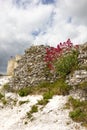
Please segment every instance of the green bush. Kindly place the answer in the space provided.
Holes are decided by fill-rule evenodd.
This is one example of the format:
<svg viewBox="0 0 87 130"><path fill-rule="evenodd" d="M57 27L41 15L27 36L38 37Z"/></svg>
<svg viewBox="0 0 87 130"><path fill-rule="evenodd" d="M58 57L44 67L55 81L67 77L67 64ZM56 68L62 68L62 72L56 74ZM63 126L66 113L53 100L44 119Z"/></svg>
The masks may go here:
<svg viewBox="0 0 87 130"><path fill-rule="evenodd" d="M70 86L66 83L65 84L65 79L58 79L58 80L52 83L47 83L46 85L46 82L44 87L44 85L41 87L38 88L41 90L45 90L43 92L43 96L45 96L45 95L49 97L51 96L52 97L54 95L64 95L69 94L69 90L73 88Z"/></svg>
<svg viewBox="0 0 87 130"><path fill-rule="evenodd" d="M51 99L53 96L53 92L50 91L43 94L43 99Z"/></svg>
<svg viewBox="0 0 87 130"><path fill-rule="evenodd" d="M54 95L65 95L69 94L70 89L71 89L73 88L66 83L65 84L65 80L64 79L61 79L57 80L57 81L53 83L52 88L52 92L53 90Z"/></svg>
<svg viewBox="0 0 87 130"><path fill-rule="evenodd" d="M85 101L80 101L79 99L75 99L72 97L70 97L69 100L69 102L68 102L70 106L70 108L71 106L73 110L69 113L69 115L73 120L77 122L81 122L82 124L86 126L85 124L87 124L87 101L83 100Z"/></svg>
<svg viewBox="0 0 87 130"><path fill-rule="evenodd" d="M77 122L81 122L85 120L86 116L86 114L79 108L76 109L69 113L69 115L73 120Z"/></svg>
<svg viewBox="0 0 87 130"><path fill-rule="evenodd" d="M58 59L55 63L56 70L59 75L62 76L62 77L67 75L71 72L77 67L78 63L78 53L74 51L71 53L69 53L64 55Z"/></svg>
<svg viewBox="0 0 87 130"><path fill-rule="evenodd" d="M53 92L49 91L43 94L43 99L39 100L37 104L40 105L45 105L49 102L49 98L50 100L53 96Z"/></svg>
<svg viewBox="0 0 87 130"><path fill-rule="evenodd" d="M0 100L4 97L0 92Z"/></svg>
<svg viewBox="0 0 87 130"><path fill-rule="evenodd" d="M25 114L27 114L27 118L31 119L32 117L32 113L28 112Z"/></svg>
<svg viewBox="0 0 87 130"><path fill-rule="evenodd" d="M39 100L37 104L40 105L44 105L44 106L50 101L47 99L41 99L43 100Z"/></svg>
<svg viewBox="0 0 87 130"><path fill-rule="evenodd" d="M38 106L37 105L33 105L31 109L30 113L34 113L38 112Z"/></svg>
<svg viewBox="0 0 87 130"><path fill-rule="evenodd" d="M4 105L8 104L7 103L7 100L4 98L1 100Z"/></svg>
<svg viewBox="0 0 87 130"><path fill-rule="evenodd" d="M33 119L33 115L31 114L38 112L38 106L36 105L34 105L32 106L30 111L25 114L27 114L27 118L31 119L32 121Z"/></svg>
<svg viewBox="0 0 87 130"><path fill-rule="evenodd" d="M69 90L71 89L71 85L70 87L66 82L65 84L65 79L58 79L58 80L52 83L48 82L45 82L41 83L37 86L28 87L22 88L19 90L18 89L18 94L21 96L26 96L30 94L41 94L39 95L44 94L49 97L49 96L56 95L64 95L69 94Z"/></svg>
<svg viewBox="0 0 87 130"><path fill-rule="evenodd" d="M82 102L78 99L74 99L73 97L69 97L69 103L71 103L71 104L74 109L78 107L80 107L85 103L83 102Z"/></svg>
<svg viewBox="0 0 87 130"><path fill-rule="evenodd" d="M26 96L32 93L32 88L30 87L24 87L26 88L22 88L19 90L18 91L19 96L24 97L22 96Z"/></svg>

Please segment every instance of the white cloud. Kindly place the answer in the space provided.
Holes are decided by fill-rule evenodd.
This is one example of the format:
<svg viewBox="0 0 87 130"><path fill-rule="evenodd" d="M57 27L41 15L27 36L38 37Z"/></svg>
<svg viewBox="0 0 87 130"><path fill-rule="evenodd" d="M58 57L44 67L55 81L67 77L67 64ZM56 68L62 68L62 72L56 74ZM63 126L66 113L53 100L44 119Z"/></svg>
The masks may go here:
<svg viewBox="0 0 87 130"><path fill-rule="evenodd" d="M65 40L69 37L73 39L71 40L79 39L75 41L82 42L83 42L87 39L82 36L81 40L79 37L82 33L81 32L80 26L83 26L83 28L86 28L87 20L86 14L87 10L87 1L85 0L76 0L78 1L72 0L65 0L63 1L59 0L53 5L43 5L40 0L16 0L3 0L5 1L0 0L0 30L2 30L0 33L0 41L8 41L12 42L21 40L21 42L28 41L35 42L33 43L39 44L36 42L41 42L45 43L54 42L53 44L57 44L57 41ZM37 36L35 40L35 38L32 34L33 31L37 30L40 29L42 33ZM68 22L69 17L71 17L71 23ZM54 13L53 18L50 17L52 13ZM50 27L50 20L52 20L52 24ZM45 32L44 36L43 33L43 32ZM84 32L83 32L84 34L86 33ZM25 10L24 8L25 6Z"/></svg>
<svg viewBox="0 0 87 130"><path fill-rule="evenodd" d="M1 18L0 23L0 30L3 30L0 32L1 36L0 34L0 40L3 39L7 41L12 40L12 41L16 40L20 40L22 37L22 41L24 37L24 42L26 38L26 41L30 41L34 38L31 36L31 32L37 29L38 28L39 28L43 29L43 25L44 27L45 25L49 19L50 15L52 11L52 6L48 6L44 5L36 6L32 7L32 5L30 8L23 10L25 9L20 8L20 9L13 6L12 3L8 2L8 4L6 1L5 5L3 1L2 4L2 5L0 9L0 20Z"/></svg>
<svg viewBox="0 0 87 130"><path fill-rule="evenodd" d="M52 45L56 45L58 42L67 40L68 38L72 38L71 39L73 42L78 44L83 43L87 41L87 13L86 15L87 9L87 1L85 0L79 0L81 1L77 0L78 1L72 0L63 0L65 1L58 0L58 2L56 2L54 10L54 14L55 14L53 18L53 26L49 28L48 26L46 33L44 34L46 35L41 35L37 37L35 42L40 43L41 43L42 39L46 42L51 44ZM69 20L70 18L70 22Z"/></svg>

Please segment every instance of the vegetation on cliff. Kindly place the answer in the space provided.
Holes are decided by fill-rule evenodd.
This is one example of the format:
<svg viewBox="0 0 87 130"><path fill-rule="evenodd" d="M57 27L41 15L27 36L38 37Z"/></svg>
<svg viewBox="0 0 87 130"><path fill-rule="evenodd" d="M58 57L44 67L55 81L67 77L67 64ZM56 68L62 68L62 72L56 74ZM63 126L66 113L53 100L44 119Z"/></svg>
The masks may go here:
<svg viewBox="0 0 87 130"><path fill-rule="evenodd" d="M79 122L83 122L83 124L87 124L87 119L86 121L87 115L87 108L86 110L87 104L86 102L87 98L87 44L86 44L82 46L74 46L71 42L69 38L66 42L58 44L57 47L51 47L40 45L42 46L34 46L26 50L24 55L22 57L18 62L18 66L17 67L14 71L14 75L8 84L5 85L4 88L9 91L13 91L17 93L21 96L25 96L35 94L41 94L43 95L43 99L39 100L37 105L46 105L49 101L50 97L51 99L53 95L65 95L69 94L72 90L75 96L76 91L78 90L77 96L79 93L79 99L70 98L68 104L68 105L73 108L69 115L75 121ZM27 112L27 116L32 116L30 115L34 112L28 113ZM37 106L34 106L36 111L37 111ZM84 100L83 102L81 99L82 97Z"/></svg>

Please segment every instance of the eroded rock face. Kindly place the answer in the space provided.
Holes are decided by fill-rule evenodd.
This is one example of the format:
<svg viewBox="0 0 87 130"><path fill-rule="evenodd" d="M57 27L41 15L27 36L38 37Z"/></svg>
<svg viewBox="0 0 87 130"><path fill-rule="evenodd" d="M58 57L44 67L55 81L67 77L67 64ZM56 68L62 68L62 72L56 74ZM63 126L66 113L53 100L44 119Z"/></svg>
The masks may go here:
<svg viewBox="0 0 87 130"><path fill-rule="evenodd" d="M86 43L82 45L81 44L79 51L79 57L78 55L79 63L80 67L84 69L86 68L87 70L87 43Z"/></svg>
<svg viewBox="0 0 87 130"><path fill-rule="evenodd" d="M75 95L79 95L80 98L85 97L83 98L87 99L87 91L83 89L81 89L79 88L79 84L82 83L87 82L87 43L86 43L82 45L81 45L79 49L78 62L79 60L79 66L78 70L75 70L72 75L71 73L68 77L68 80L65 81L70 85L74 87L72 88L74 88L72 93ZM87 89L87 86L85 86L86 87Z"/></svg>
<svg viewBox="0 0 87 130"><path fill-rule="evenodd" d="M51 72L50 70L50 74L48 68L47 70L47 65L45 61L44 63L44 59L46 51L46 47L42 45L38 46L33 46L30 48L26 50L25 49L25 53L19 61L18 64L17 68L15 68L14 73L14 75L9 84L10 84L10 86L16 89L25 87L34 86L38 85L40 82L49 81L49 82L53 82L57 79L56 72Z"/></svg>
<svg viewBox="0 0 87 130"><path fill-rule="evenodd" d="M68 84L72 86L78 85L79 83L87 81L87 71L85 70L77 70L73 73L72 77L70 74L69 79L68 81L67 79Z"/></svg>
<svg viewBox="0 0 87 130"><path fill-rule="evenodd" d="M87 43L84 44L79 47L79 48L78 63L79 61L78 65L79 63L79 67L77 71L76 69L72 75L70 73L69 78L67 81L71 86L77 85L81 82L87 81Z"/></svg>

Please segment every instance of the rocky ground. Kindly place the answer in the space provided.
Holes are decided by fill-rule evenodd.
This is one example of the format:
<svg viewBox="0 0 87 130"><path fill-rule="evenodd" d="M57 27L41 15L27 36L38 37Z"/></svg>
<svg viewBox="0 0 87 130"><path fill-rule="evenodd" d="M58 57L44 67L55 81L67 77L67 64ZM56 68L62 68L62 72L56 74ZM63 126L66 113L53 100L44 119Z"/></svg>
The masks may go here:
<svg viewBox="0 0 87 130"><path fill-rule="evenodd" d="M1 102L0 105L0 130L86 130L86 128L81 126L81 124L80 123L76 123L72 121L69 117L69 110L64 108L69 96L55 96L51 99L50 100L48 104L42 109L40 109L40 107L38 112L33 114L33 118L31 121L28 117L27 119L26 113L29 112L32 106L37 103L37 101L41 99L43 97L39 95L35 95L23 97L19 97L18 95L11 93L6 93L5 96L6 98L11 100L14 101L14 104L10 104L6 105L3 106ZM3 77L1 78L0 79L0 87L6 82L8 82L9 78L10 77ZM19 105L19 101L29 101L21 105Z"/></svg>

